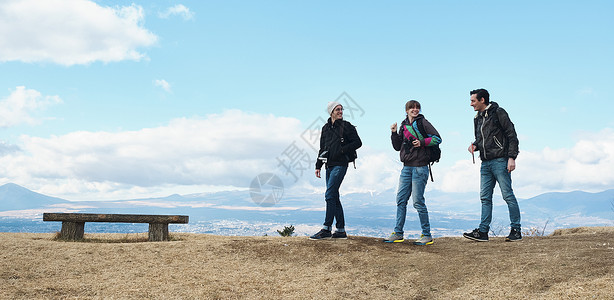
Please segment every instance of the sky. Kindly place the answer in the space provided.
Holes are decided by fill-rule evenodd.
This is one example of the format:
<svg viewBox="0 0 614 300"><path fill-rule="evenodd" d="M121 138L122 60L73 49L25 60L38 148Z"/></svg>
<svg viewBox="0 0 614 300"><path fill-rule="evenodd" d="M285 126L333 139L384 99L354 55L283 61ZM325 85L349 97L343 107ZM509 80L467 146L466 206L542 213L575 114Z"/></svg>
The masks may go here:
<svg viewBox="0 0 614 300"><path fill-rule="evenodd" d="M185 1L0 0L0 184L12 182L44 194L71 200L128 199L231 190L250 190L262 175L273 174L282 180L286 195L301 193L323 194L325 182L314 177L314 139L327 117L326 104L337 99L346 106L345 119L355 125L363 142L355 167L349 170L340 192L379 192L396 188L402 165L390 142L390 125L405 118L404 103L412 98L421 102L423 114L442 135L442 160L433 167L434 182L428 182L427 191L456 192L479 192L479 158L475 165L466 149L473 140L473 110L469 105L469 90L486 87L495 101L509 113L520 139L520 153L512 176L517 197L528 198L547 192L580 190L597 192L614 187L614 93L611 85L614 80L614 4L610 1L436 1Z"/></svg>

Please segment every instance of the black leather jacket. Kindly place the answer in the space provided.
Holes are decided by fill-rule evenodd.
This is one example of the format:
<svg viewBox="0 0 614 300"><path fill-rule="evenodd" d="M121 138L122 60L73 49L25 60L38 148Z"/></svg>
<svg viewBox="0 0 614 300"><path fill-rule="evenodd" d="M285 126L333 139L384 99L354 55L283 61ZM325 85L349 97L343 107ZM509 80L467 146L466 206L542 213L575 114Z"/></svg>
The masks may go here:
<svg viewBox="0 0 614 300"><path fill-rule="evenodd" d="M474 119L474 128L476 140L473 143L480 152L480 156L483 161L490 160L503 157L516 159L519 152L518 147L519 143L515 129L506 111L495 102L490 102L489 106L482 112L478 112Z"/></svg>
<svg viewBox="0 0 614 300"><path fill-rule="evenodd" d="M324 126L323 126L320 139L320 149L318 153L318 158L324 151L328 151L326 155L327 159L326 166L347 166L349 159L348 154L362 146L361 140L354 126L349 122L342 119L335 121L333 124L330 117ZM317 158L316 163L316 169L321 169L323 162Z"/></svg>

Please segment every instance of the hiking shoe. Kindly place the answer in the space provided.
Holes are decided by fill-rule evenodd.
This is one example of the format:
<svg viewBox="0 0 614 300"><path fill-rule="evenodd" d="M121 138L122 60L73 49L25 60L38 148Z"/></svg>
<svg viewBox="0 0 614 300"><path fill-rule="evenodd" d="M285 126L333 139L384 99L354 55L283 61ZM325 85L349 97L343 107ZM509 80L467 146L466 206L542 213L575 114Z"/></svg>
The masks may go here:
<svg viewBox="0 0 614 300"><path fill-rule="evenodd" d="M463 233L463 237L467 238L468 239L480 242L488 242L489 238L488 237L488 233L483 232L479 231L480 230L476 228L471 232L467 233Z"/></svg>
<svg viewBox="0 0 614 300"><path fill-rule="evenodd" d="M395 243L402 242L404 241L403 234L398 234L400 233L393 232L389 237L384 239L383 241L389 243Z"/></svg>
<svg viewBox="0 0 614 300"><path fill-rule="evenodd" d="M510 233L509 236L506 237L505 241L520 241L522 240L522 236L520 230L521 229L516 229L512 228Z"/></svg>
<svg viewBox="0 0 614 300"><path fill-rule="evenodd" d="M346 232L341 232L335 231L332 235L332 239L347 239L347 235Z"/></svg>
<svg viewBox="0 0 614 300"><path fill-rule="evenodd" d="M421 238L413 242L414 245L432 245L434 242L433 238L430 236L421 235Z"/></svg>
<svg viewBox="0 0 614 300"><path fill-rule="evenodd" d="M317 233L311 236L310 239L312 240L331 239L332 236L331 231L322 229Z"/></svg>

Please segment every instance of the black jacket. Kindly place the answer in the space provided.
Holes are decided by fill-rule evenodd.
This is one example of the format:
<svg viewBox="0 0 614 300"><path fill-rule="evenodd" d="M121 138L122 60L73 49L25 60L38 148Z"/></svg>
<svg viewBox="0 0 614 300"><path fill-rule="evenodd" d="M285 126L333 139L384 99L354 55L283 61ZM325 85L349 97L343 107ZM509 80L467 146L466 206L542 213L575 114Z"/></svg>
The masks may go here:
<svg viewBox="0 0 614 300"><path fill-rule="evenodd" d="M518 148L519 142L514 126L509 117L506 111L495 102L490 102L490 105L482 112L478 112L474 119L474 130L476 139L473 143L480 152L480 156L483 161L503 157L516 159L519 152Z"/></svg>
<svg viewBox="0 0 614 300"><path fill-rule="evenodd" d="M349 122L342 119L332 122L331 117L322 128L320 140L320 149L318 153L318 158L324 151L328 151L326 155L327 159L326 167L335 166L347 166L349 159L349 154L362 146L361 140L354 126ZM323 163L320 159L316 159L316 169L321 169Z"/></svg>

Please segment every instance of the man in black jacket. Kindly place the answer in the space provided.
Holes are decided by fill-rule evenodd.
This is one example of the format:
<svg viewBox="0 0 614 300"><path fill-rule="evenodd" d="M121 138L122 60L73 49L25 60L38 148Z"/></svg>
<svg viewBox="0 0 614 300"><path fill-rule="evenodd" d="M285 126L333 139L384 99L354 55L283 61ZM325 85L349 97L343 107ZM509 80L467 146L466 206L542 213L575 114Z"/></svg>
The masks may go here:
<svg viewBox="0 0 614 300"><path fill-rule="evenodd" d="M492 217L492 197L495 184L498 183L503 197L507 204L511 223L511 232L505 241L517 241L522 240L519 207L512 188L511 172L515 170L515 161L518 154L518 140L514 126L505 110L496 103L489 101L489 92L484 89L478 89L470 92L471 105L477 113L474 119L474 128L475 140L469 147L469 152L473 154L476 150L480 152L481 163L480 196L482 205L481 222L478 228L462 235L466 238L477 241L488 241L488 234Z"/></svg>
<svg viewBox="0 0 614 300"><path fill-rule="evenodd" d="M334 238L343 239L347 239L343 209L340 200L339 193L339 189L348 168L348 163L356 158L356 149L360 148L362 143L354 126L349 122L343 120L343 106L337 102L330 102L327 108L330 117L322 129L320 140L320 147L315 173L316 177L321 178L321 167L326 163L326 190L325 194L326 206L326 214L323 228L317 233L310 237L310 239L317 240ZM333 219L336 219L336 231L331 234Z"/></svg>

